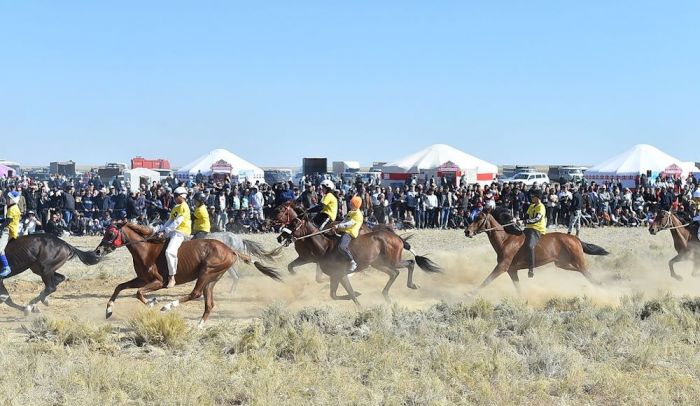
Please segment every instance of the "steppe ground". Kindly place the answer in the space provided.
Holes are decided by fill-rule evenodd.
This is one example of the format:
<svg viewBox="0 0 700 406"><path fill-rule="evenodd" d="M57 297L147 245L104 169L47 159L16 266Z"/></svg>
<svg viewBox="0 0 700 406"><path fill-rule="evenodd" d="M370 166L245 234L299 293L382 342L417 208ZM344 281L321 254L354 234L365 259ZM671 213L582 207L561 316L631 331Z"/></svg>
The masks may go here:
<svg viewBox="0 0 700 406"><path fill-rule="evenodd" d="M96 266L88 267L74 259L60 271L69 277L51 297L49 307L40 305L41 314L26 315L5 305L0 308L0 400L5 404L189 403L206 404L602 404L700 404L700 287L700 278L692 278L690 263L678 264L678 272L686 278L680 283L669 276L667 262L674 254L669 232L652 237L645 229L584 229L581 238L611 251L608 257L587 257L592 273L603 285L594 287L579 274L548 267L540 268L532 280L521 270L522 295L518 295L505 274L473 299L466 296L492 269L497 258L484 234L467 240L461 231L419 231L411 241L416 253L427 254L445 270L440 274L431 275L415 270L419 290L408 290L404 271L391 290L393 305L386 305L380 293L387 275L372 269L350 279L361 294L362 310L345 301L332 302L327 282L315 283L313 264L301 268L296 276L286 274L286 264L297 255L288 247L279 263L285 282L274 282L247 265L238 266L242 277L234 294L229 293L233 281L227 276L216 286L216 307L206 329L193 329L203 310L202 301L189 302L164 315L156 310L147 311L133 296L134 290L122 292L111 320L104 320L105 305L115 286L134 277L130 256L125 248L112 253ZM23 304L38 294L43 286L36 275L26 273L5 282L15 302ZM155 293L162 302L190 292L193 284ZM97 237L67 238L70 243L83 249L92 249L100 242ZM275 246L273 234L246 236L271 248Z"/></svg>

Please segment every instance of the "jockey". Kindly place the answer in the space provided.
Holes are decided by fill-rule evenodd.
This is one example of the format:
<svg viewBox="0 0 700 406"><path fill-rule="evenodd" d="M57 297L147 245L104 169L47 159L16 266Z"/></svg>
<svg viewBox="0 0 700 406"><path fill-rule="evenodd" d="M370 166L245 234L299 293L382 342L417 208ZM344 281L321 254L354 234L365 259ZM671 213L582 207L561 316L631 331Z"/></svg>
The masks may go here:
<svg viewBox="0 0 700 406"><path fill-rule="evenodd" d="M691 204L695 206L695 215L692 220L697 223L698 223L698 231L697 236L700 241L700 187L693 192L693 198Z"/></svg>
<svg viewBox="0 0 700 406"><path fill-rule="evenodd" d="M194 196L195 208L193 215L194 219L193 227L194 239L200 239L205 238L211 231L211 226L210 219L206 204L206 198L204 194L200 192Z"/></svg>
<svg viewBox="0 0 700 406"><path fill-rule="evenodd" d="M17 205L20 199L21 194L17 191L11 191L8 196L8 208L5 220L0 226L0 277L6 277L12 272L5 254L5 249L10 239L15 240L19 234L19 225L21 217L21 213Z"/></svg>
<svg viewBox="0 0 700 406"><path fill-rule="evenodd" d="M540 237L546 233L546 209L541 200L541 191L538 189L532 189L530 192L531 203L527 210L527 220L525 220L525 245L528 250L529 257L528 278L534 278L534 268L536 263L535 258L535 250Z"/></svg>
<svg viewBox="0 0 700 406"><path fill-rule="evenodd" d="M350 202L350 209L342 222L336 225L335 228L343 233L338 248L341 253L350 260L350 267L348 273L352 273L357 268L357 264L354 259L351 252L350 253L349 245L352 240L358 237L362 225L364 220L362 212L359 210L362 204L362 198L359 196L354 196Z"/></svg>
<svg viewBox="0 0 700 406"><path fill-rule="evenodd" d="M176 206L171 210L169 220L163 225L157 227L155 231L163 235L167 235L170 239L166 252L166 257L169 274L169 280L166 287L171 288L175 286L175 275L177 271L178 258L177 257L179 247L184 242L185 238L191 234L191 221L190 210L186 200L188 192L186 188L179 187L174 190Z"/></svg>
<svg viewBox="0 0 700 406"><path fill-rule="evenodd" d="M321 187L324 195L320 203L310 209L309 212L320 212L314 219L314 223L319 229L323 229L328 222L332 222L336 220L338 209L338 202L333 192L335 188L334 183L330 180L325 180L321 182Z"/></svg>

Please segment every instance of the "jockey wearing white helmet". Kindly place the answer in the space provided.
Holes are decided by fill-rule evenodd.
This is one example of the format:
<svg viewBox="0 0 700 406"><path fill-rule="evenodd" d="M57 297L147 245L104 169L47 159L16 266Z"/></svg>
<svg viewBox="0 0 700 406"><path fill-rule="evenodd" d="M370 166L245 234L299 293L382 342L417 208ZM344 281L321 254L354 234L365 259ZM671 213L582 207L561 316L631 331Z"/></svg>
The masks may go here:
<svg viewBox="0 0 700 406"><path fill-rule="evenodd" d="M322 230L325 226L325 225L336 220L338 208L338 202L333 192L335 189L335 184L330 180L326 179L321 182L321 187L324 194L320 203L310 209L309 212L320 212L314 219L314 223Z"/></svg>
<svg viewBox="0 0 700 406"><path fill-rule="evenodd" d="M163 225L156 227L155 231L171 239L166 250L166 257L169 274L169 279L167 284L167 288L171 288L175 286L175 276L177 272L178 257L177 256L180 245L184 242L185 238L191 234L191 219L190 210L186 200L188 192L186 188L182 187L177 187L174 192L177 205L171 211L169 220Z"/></svg>

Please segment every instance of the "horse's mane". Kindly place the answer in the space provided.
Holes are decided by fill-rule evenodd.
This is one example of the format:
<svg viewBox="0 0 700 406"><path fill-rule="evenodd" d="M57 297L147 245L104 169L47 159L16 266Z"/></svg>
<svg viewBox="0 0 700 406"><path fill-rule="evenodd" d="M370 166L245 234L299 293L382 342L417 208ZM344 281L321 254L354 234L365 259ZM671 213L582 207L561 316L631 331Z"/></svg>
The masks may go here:
<svg viewBox="0 0 700 406"><path fill-rule="evenodd" d="M127 223L122 227L127 227L132 229L134 231L143 236L147 236L151 235L154 231L150 228L152 227L131 223Z"/></svg>
<svg viewBox="0 0 700 406"><path fill-rule="evenodd" d="M510 223L514 223L514 219L509 210L502 207L498 207L493 209L490 214L494 217L497 222L502 225L511 224L504 227L505 232L512 235L521 235L522 231L516 226Z"/></svg>

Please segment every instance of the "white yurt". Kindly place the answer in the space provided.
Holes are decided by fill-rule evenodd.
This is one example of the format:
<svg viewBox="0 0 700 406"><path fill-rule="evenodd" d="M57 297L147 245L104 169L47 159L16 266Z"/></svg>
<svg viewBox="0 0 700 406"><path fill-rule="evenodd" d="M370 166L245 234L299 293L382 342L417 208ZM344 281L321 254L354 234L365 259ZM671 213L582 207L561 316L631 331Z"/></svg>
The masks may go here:
<svg viewBox="0 0 700 406"><path fill-rule="evenodd" d="M235 181L240 181L247 180L253 182L257 180L264 183L264 171L260 168L225 149L215 149L184 166L177 171L176 175L178 179L186 179L190 177L195 177L199 172L206 177L224 177L228 174Z"/></svg>
<svg viewBox="0 0 700 406"><path fill-rule="evenodd" d="M476 183L487 184L492 182L498 174L498 166L480 159L448 145L442 144L434 144L424 149L382 166L382 184L391 185L403 182L414 174L421 180L428 179L433 176L437 179L444 176L450 179L456 179L459 184L459 179L463 179L468 183Z"/></svg>
<svg viewBox="0 0 700 406"><path fill-rule="evenodd" d="M635 187L635 181L637 177L650 171L653 178L662 173L666 173L683 176L687 176L688 173L698 171L693 163L685 162L667 154L653 146L645 144L639 144L626 151L586 170L583 176L589 181L595 181L599 183L620 178L623 187Z"/></svg>
<svg viewBox="0 0 700 406"><path fill-rule="evenodd" d="M146 168L135 168L133 169L125 170L123 175L125 181L133 187L138 187L138 185L143 184L151 185L153 181L154 182L160 181L160 173Z"/></svg>

